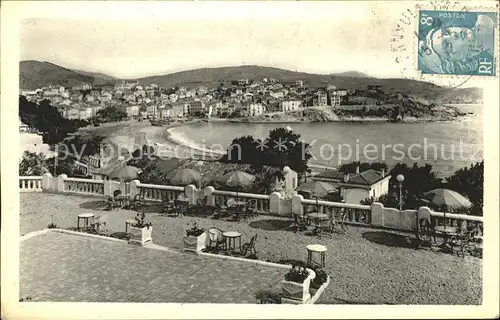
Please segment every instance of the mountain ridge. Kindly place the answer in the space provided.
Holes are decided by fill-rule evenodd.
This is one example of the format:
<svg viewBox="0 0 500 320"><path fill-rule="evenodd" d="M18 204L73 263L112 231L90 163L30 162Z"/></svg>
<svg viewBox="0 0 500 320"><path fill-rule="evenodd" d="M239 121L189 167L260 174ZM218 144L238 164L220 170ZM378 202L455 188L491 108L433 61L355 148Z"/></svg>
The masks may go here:
<svg viewBox="0 0 500 320"><path fill-rule="evenodd" d="M439 103L465 99L482 100L482 91L478 88L458 88L452 89L421 81L401 78L375 78L356 71L350 71L333 74L317 74L287 70L278 68L253 65L202 68L176 72L167 74L137 78L128 80L137 80L143 85L154 83L162 87L174 87L180 85L191 87L206 85L210 87L216 87L222 82L241 79L260 80L264 78L274 78L281 81L289 81L304 80L307 86L312 88L321 87L328 83L338 88L351 89L364 89L369 85L381 85L386 93L399 93L434 100ZM34 89L52 84L70 87L88 83L94 85L113 84L121 80L106 74L70 69L48 62L42 62L34 60L20 61L20 87L24 89Z"/></svg>

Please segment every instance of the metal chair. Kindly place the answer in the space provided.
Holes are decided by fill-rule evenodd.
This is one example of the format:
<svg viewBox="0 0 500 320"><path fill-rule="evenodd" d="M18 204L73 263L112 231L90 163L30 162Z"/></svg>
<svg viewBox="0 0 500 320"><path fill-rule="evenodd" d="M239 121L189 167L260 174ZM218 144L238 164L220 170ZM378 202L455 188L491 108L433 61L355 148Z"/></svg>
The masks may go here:
<svg viewBox="0 0 500 320"><path fill-rule="evenodd" d="M434 239L434 244L436 241L436 234L434 230L435 225L434 224L430 212L420 213L417 210L416 230L415 228L416 236L416 249L420 249L423 243L428 243L429 247L432 246L432 239Z"/></svg>
<svg viewBox="0 0 500 320"><path fill-rule="evenodd" d="M114 197L110 196L106 196L106 205L105 209L108 210L113 210L114 208L118 208L120 207L120 203Z"/></svg>
<svg viewBox="0 0 500 320"><path fill-rule="evenodd" d="M295 227L295 232L307 230L307 223L303 216L294 214L293 217L294 217Z"/></svg>
<svg viewBox="0 0 500 320"><path fill-rule="evenodd" d="M222 247L220 246L224 247L226 242L223 236L224 231L216 227L211 227L213 228L208 229L209 241L209 248L213 250L217 251Z"/></svg>
<svg viewBox="0 0 500 320"><path fill-rule="evenodd" d="M139 210L144 207L145 207L145 193L141 192L140 193L135 195L130 202L130 209L135 210ZM162 198L163 200L163 195Z"/></svg>
<svg viewBox="0 0 500 320"><path fill-rule="evenodd" d="M246 204L245 212L248 218L253 218L257 216L258 216L257 206L258 204L256 199L250 199Z"/></svg>
<svg viewBox="0 0 500 320"><path fill-rule="evenodd" d="M106 213L105 215L101 216L94 217L93 223L90 224L90 228L96 233L98 234L99 233L106 230L106 221L108 216ZM104 229L102 228L103 226L104 228Z"/></svg>
<svg viewBox="0 0 500 320"><path fill-rule="evenodd" d="M251 238L250 242L243 244L241 248L241 252L242 256L246 256L247 254L255 256L257 254L255 246L258 234L256 234Z"/></svg>

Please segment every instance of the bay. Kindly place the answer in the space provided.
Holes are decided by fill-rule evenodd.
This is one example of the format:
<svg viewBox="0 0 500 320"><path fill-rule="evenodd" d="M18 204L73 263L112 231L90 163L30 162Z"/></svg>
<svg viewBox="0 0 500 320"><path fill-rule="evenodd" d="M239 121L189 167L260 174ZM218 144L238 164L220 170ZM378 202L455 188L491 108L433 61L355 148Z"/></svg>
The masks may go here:
<svg viewBox="0 0 500 320"><path fill-rule="evenodd" d="M476 105L464 105L460 108L474 114L455 121L441 122L397 123L315 123L311 124L299 123L287 124L265 123L254 124L234 123L205 123L169 129L171 133L177 139L208 148L226 149L234 138L246 135L251 135L255 138L265 138L272 129L279 127L289 127L294 131L300 134L305 141L311 144L311 153L314 157L309 163L314 164L337 167L341 164L354 161L379 162L386 162L390 168L399 162L412 164L416 162L420 165L428 163L433 165L434 172L440 177L450 176L457 170L483 159L483 131L482 106Z"/></svg>

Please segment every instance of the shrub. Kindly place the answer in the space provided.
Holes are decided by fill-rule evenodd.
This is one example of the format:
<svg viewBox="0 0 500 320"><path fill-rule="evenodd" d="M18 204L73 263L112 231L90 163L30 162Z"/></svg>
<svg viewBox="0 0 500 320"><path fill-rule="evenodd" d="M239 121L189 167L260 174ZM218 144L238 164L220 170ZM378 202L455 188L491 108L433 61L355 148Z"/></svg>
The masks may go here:
<svg viewBox="0 0 500 320"><path fill-rule="evenodd" d="M186 230L186 235L188 236L192 236L197 237L204 233L204 229L198 228L196 222L194 222L193 227L190 229Z"/></svg>
<svg viewBox="0 0 500 320"><path fill-rule="evenodd" d="M269 290L261 290L257 292L255 296L258 301L262 304L281 304L282 294L280 293Z"/></svg>
<svg viewBox="0 0 500 320"><path fill-rule="evenodd" d="M54 228L58 228L58 226L54 223L53 222L51 223L46 227L50 229Z"/></svg>
<svg viewBox="0 0 500 320"><path fill-rule="evenodd" d="M306 268L302 267L293 266L285 275L285 280L299 283L303 283L305 279L309 276L309 273Z"/></svg>
<svg viewBox="0 0 500 320"><path fill-rule="evenodd" d="M322 269L319 269L315 270L316 275L311 284L312 287L315 288L319 288L322 284L326 282L328 278L328 274Z"/></svg>
<svg viewBox="0 0 500 320"><path fill-rule="evenodd" d="M148 228L152 226L152 223L150 222L146 222L145 219L145 212L140 212L142 213L137 213L136 217L134 218L136 221L134 225L133 226L138 228L142 228L146 227Z"/></svg>

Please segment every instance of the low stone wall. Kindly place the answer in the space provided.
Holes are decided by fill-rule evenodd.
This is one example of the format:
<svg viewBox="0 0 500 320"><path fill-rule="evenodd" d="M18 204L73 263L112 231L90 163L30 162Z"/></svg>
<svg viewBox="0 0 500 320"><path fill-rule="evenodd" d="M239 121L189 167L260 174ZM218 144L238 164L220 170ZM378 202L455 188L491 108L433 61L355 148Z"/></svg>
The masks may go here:
<svg viewBox="0 0 500 320"><path fill-rule="evenodd" d="M338 217L340 213L345 213L348 223L409 231L416 230L418 216L430 215L436 224L444 224L455 227L465 227L469 224L482 224L484 218L470 215L435 212L426 207L422 207L417 210L400 210L392 208L386 208L380 203L373 203L371 206L306 199L299 195L293 195L289 198L284 198L280 193L274 192L269 195L245 193L217 190L209 185L200 191L195 185L189 185L184 187L144 184L137 180L127 183L115 181L69 178L64 174L53 178L49 173L42 176L19 177L20 192L46 192L76 194L96 196L112 196L115 190L121 190L123 194L133 197L139 194L144 194L146 200L160 202L164 199L173 200L183 193L188 198L190 204L195 204L206 196L208 205L214 206L218 204L224 205L230 197L242 201L255 200L258 211L262 214L266 214L289 217L296 215L302 215L308 212L313 208L319 212Z"/></svg>

